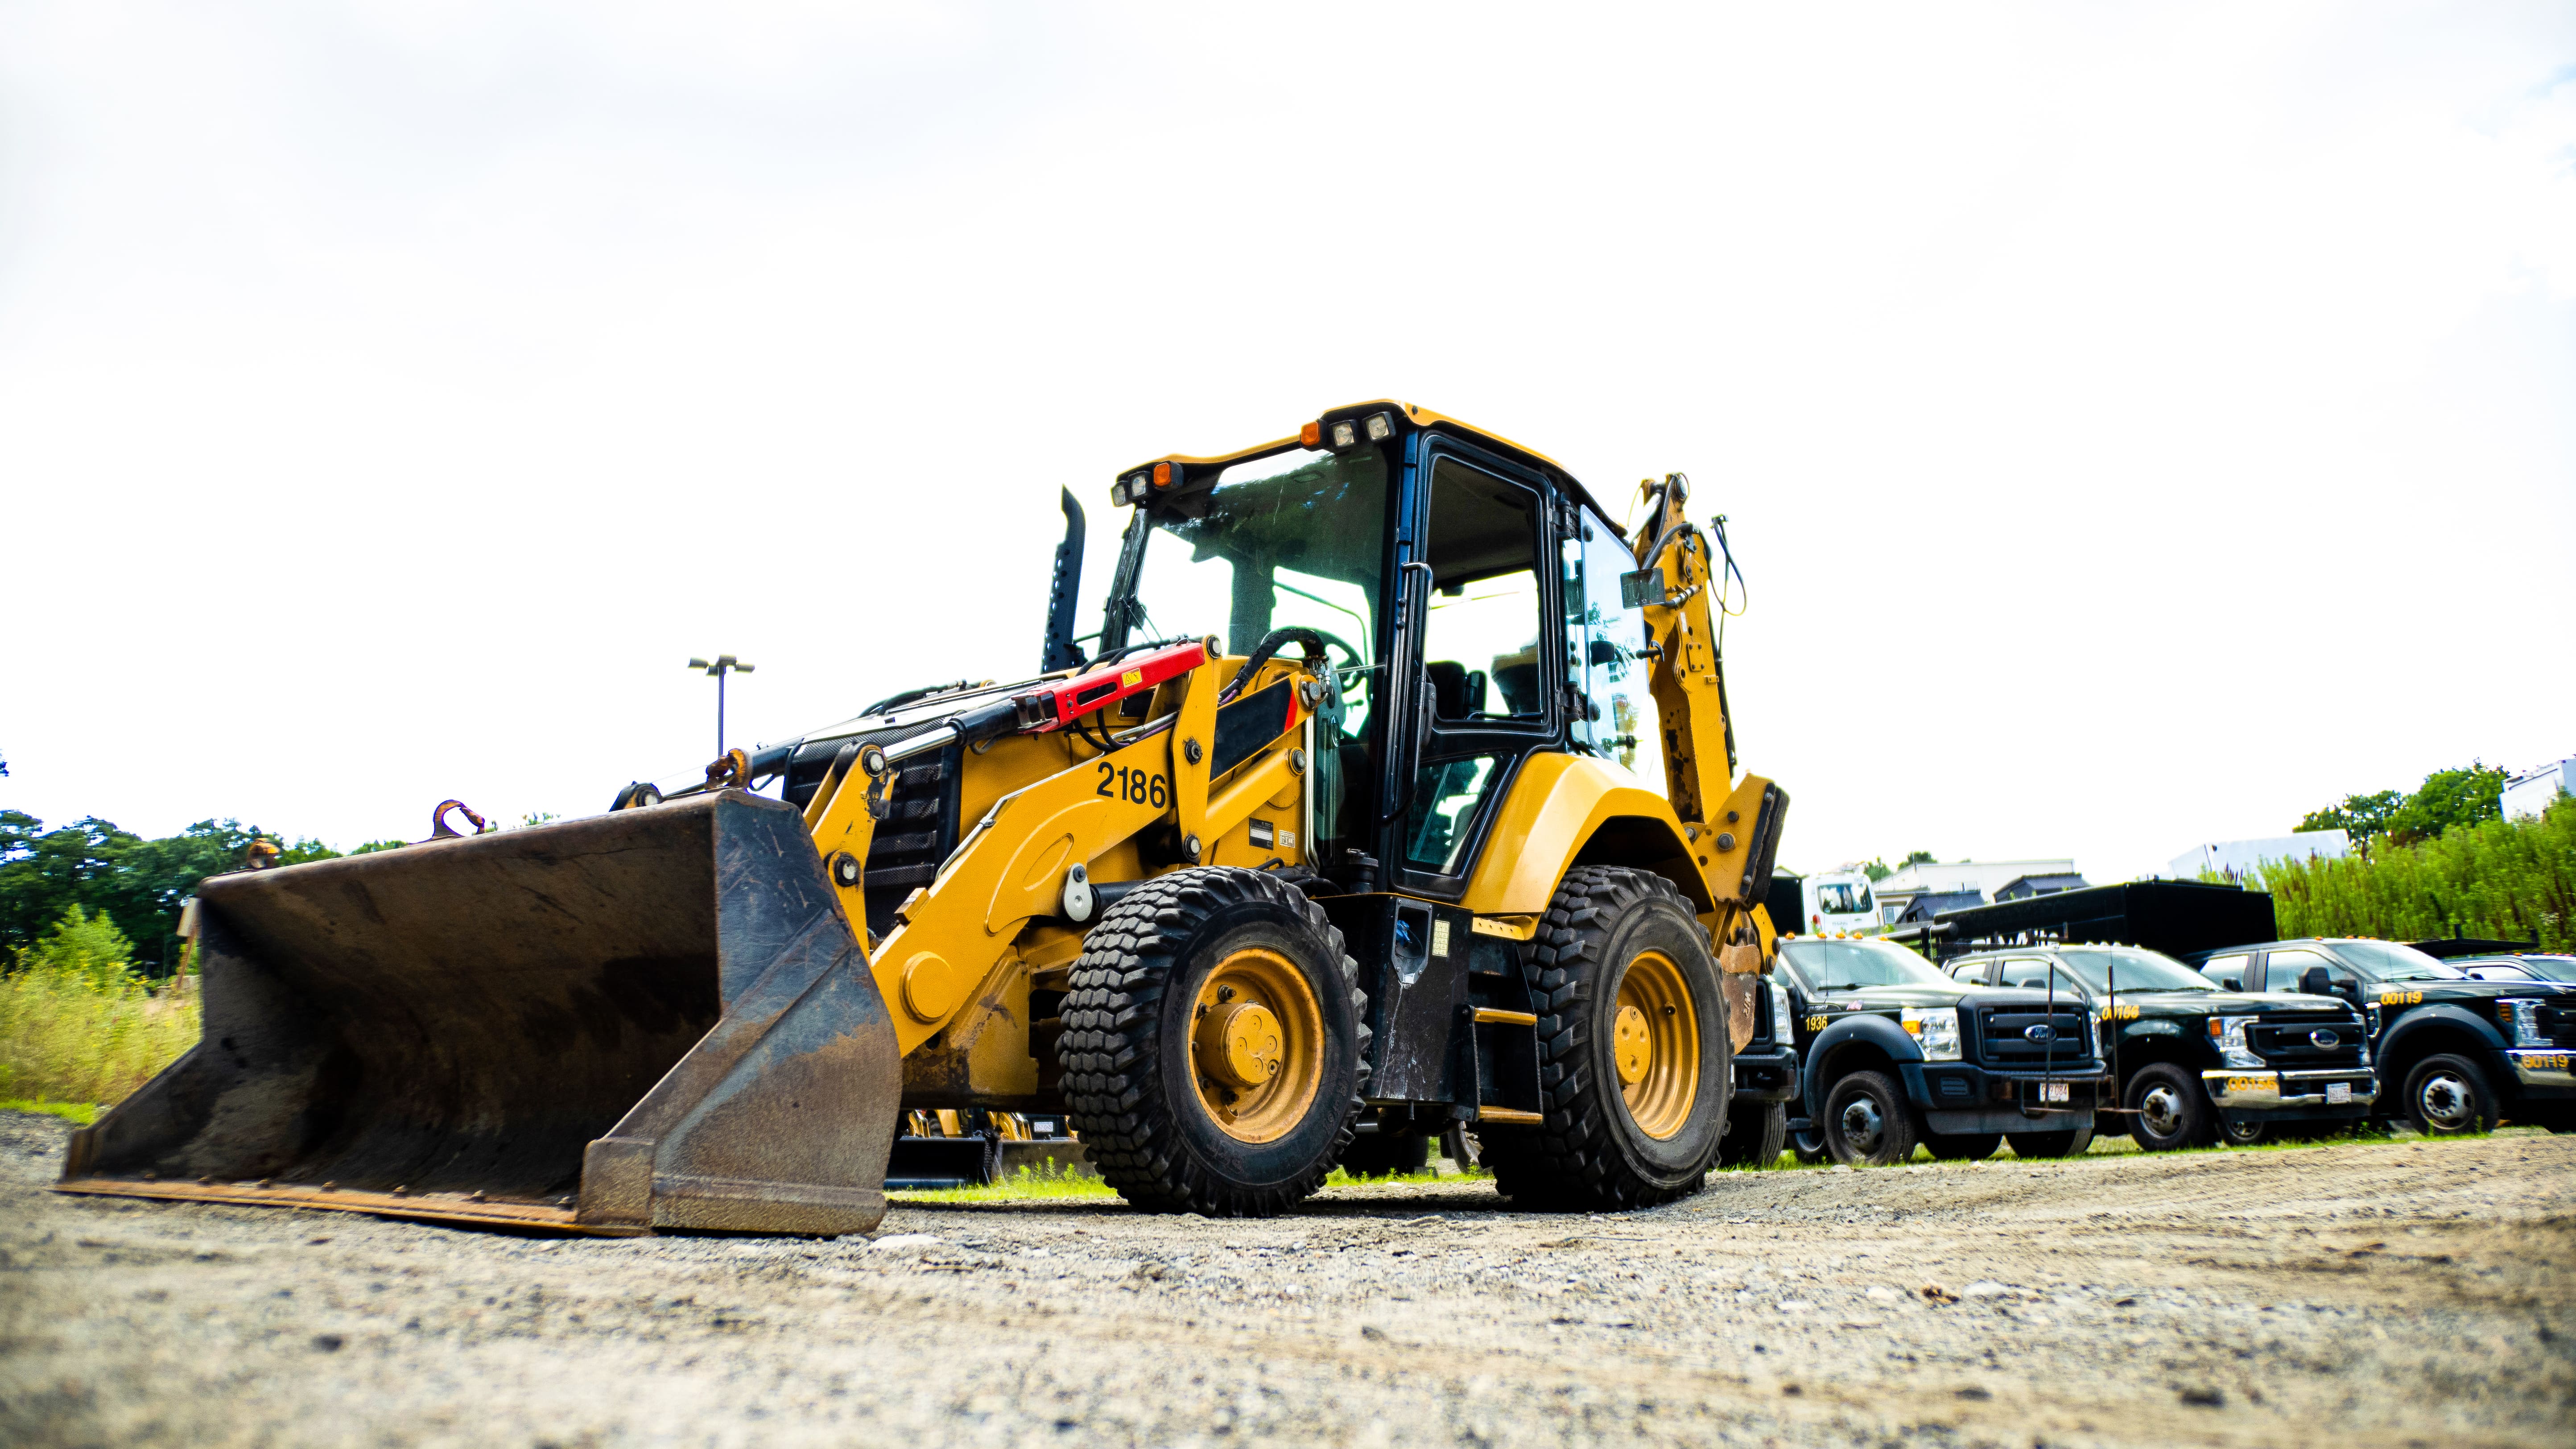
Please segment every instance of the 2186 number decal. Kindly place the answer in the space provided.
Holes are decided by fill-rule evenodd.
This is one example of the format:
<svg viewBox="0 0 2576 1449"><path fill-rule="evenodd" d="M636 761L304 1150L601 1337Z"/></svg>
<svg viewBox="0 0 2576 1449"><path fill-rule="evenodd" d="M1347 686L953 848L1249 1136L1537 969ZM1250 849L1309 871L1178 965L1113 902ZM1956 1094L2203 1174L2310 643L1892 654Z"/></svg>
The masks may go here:
<svg viewBox="0 0 2576 1449"><path fill-rule="evenodd" d="M1172 798L1168 777L1137 769L1102 762L1098 766L1101 778L1096 792L1099 796L1134 803L1147 804L1156 809L1168 808Z"/></svg>

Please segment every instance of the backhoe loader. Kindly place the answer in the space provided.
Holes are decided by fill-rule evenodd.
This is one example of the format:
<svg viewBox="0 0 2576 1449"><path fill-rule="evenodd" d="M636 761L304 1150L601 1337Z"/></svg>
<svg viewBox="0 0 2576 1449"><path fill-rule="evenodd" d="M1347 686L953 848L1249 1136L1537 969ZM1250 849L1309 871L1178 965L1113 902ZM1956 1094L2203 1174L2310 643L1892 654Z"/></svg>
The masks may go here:
<svg viewBox="0 0 2576 1449"><path fill-rule="evenodd" d="M1061 1113L1106 1181L1144 1210L1273 1215L1311 1194L1364 1125L1374 1139L1472 1128L1503 1192L1520 1204L1615 1210L1696 1191L1715 1158L1771 932L1761 911L1788 797L1737 767L1715 625L1724 616L1725 534L1690 523L1681 476L1641 486L1642 523L1628 533L1557 463L1494 434L1401 402L1331 410L1287 438L1217 457L1166 456L1117 476L1111 501L1129 514L1103 598L1082 599L1084 521L1069 492L1037 678L907 692L825 731L723 757L683 784L630 784L601 816L207 880L199 893L203 1042L71 1142L64 1191L301 1207L605 1235L679 1229L831 1235L873 1229L901 1115L942 1109Z"/></svg>

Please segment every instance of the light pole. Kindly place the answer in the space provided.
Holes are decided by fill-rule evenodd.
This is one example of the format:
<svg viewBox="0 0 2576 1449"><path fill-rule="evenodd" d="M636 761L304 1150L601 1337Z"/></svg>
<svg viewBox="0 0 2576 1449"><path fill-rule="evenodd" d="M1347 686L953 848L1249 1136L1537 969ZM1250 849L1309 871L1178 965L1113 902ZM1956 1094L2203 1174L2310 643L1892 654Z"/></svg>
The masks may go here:
<svg viewBox="0 0 2576 1449"><path fill-rule="evenodd" d="M734 655L727 654L719 656L712 662L702 658L691 658L686 666L701 671L718 679L718 706L717 717L718 743L717 756L720 760L725 754L724 696L726 676L731 672L753 673L755 665L738 661Z"/></svg>

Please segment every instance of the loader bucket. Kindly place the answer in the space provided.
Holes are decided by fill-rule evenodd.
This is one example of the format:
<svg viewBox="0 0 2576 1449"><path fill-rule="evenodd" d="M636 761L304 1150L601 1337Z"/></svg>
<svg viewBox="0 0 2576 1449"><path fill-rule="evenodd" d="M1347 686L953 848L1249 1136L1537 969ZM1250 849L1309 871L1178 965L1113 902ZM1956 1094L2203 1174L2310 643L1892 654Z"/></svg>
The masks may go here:
<svg viewBox="0 0 2576 1449"><path fill-rule="evenodd" d="M866 1232L878 1223L901 1084L895 1035L865 958L793 806L732 790L601 817L208 880L199 890L204 1036L184 1057L71 1140L62 1191L356 1210L398 1216L610 1234L677 1228L815 1234Z"/></svg>

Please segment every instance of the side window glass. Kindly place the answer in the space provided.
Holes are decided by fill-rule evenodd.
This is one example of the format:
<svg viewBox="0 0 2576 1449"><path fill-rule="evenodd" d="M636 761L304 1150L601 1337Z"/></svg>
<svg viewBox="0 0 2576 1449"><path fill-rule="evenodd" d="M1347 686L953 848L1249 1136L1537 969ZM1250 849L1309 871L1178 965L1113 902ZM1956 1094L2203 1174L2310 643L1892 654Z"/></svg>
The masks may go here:
<svg viewBox="0 0 2576 1449"><path fill-rule="evenodd" d="M1440 722L1541 722L1546 715L1540 650L1544 624L1537 568L1538 512L1535 494L1449 458L1441 458L1432 469L1426 560L1433 572L1421 650Z"/></svg>
<svg viewBox="0 0 2576 1449"><path fill-rule="evenodd" d="M2050 963L2043 959L2029 958L2013 958L2003 962L2000 983L2004 986L2046 991L2049 987Z"/></svg>
<svg viewBox="0 0 2576 1449"><path fill-rule="evenodd" d="M1662 793L1665 785L1657 711L1650 689L1650 663L1639 655L1647 641L1643 609L1624 607L1618 578L1635 567L1632 552L1600 517L1587 509L1580 512L1581 537L1562 541L1567 614L1568 675L1583 693L1572 722L1574 740L1638 774L1647 787Z"/></svg>
<svg viewBox="0 0 2576 1449"><path fill-rule="evenodd" d="M1457 874L1462 867L1464 850L1473 829L1477 810L1503 773L1503 756L1485 755L1425 765L1416 776L1413 797L1404 824L1404 856L1407 866L1436 874Z"/></svg>
<svg viewBox="0 0 2576 1449"><path fill-rule="evenodd" d="M2231 989L2241 989L2252 958L2249 954L2235 954L2210 958L2201 968L2201 974L2215 984Z"/></svg>
<svg viewBox="0 0 2576 1449"><path fill-rule="evenodd" d="M2295 949L2270 952L2266 958L2264 990L2268 993L2296 993L2301 991L2305 973L2312 968L2326 968L2331 964L2322 954L2311 950Z"/></svg>

